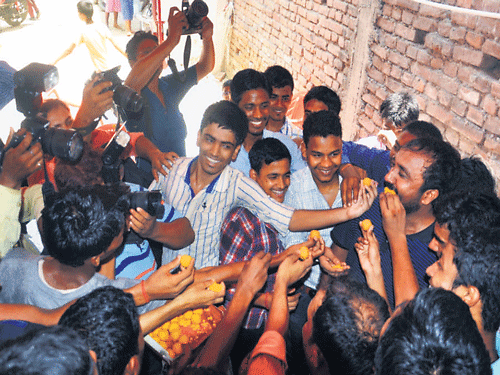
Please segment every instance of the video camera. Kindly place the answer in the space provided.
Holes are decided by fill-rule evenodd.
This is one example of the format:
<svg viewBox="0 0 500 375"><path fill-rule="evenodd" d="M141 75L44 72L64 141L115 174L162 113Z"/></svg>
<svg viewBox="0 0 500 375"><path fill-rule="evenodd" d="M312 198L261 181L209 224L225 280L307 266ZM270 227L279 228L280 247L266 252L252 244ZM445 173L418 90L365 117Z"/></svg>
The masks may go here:
<svg viewBox="0 0 500 375"><path fill-rule="evenodd" d="M120 170L122 162L120 158L123 151L127 146L130 140L130 135L124 131L118 130L115 135L105 148L102 157L103 166L101 171L101 175L105 183L110 184L120 183L121 179ZM129 208L137 209L138 207L142 208L152 216L163 217L165 211L162 199L162 194L158 191L141 191L129 193Z"/></svg>
<svg viewBox="0 0 500 375"><path fill-rule="evenodd" d="M59 78L57 69L55 66L36 63L32 63L14 74L14 82L16 86L14 90L17 110L24 114L26 117L21 124L21 128L25 129L33 135L32 145L37 142L41 143L43 152L67 161L76 162L81 156L83 152L83 141L82 136L73 130L49 128L49 122L43 117L38 115L42 102L42 92L50 90L58 83ZM0 167L2 164L5 153L8 149L17 147L22 141L26 134L17 132L13 137L10 143L6 147L0 140Z"/></svg>
<svg viewBox="0 0 500 375"><path fill-rule="evenodd" d="M209 11L207 4L202 0L195 0L189 5L189 0L183 0L181 10L186 16L189 25L188 29L183 30L183 35L195 34L201 32L202 28L202 24L203 18L207 16Z"/></svg>
<svg viewBox="0 0 500 375"><path fill-rule="evenodd" d="M94 84L96 85L102 82L109 81L113 85L101 92L113 91L113 102L119 107L128 112L136 113L142 110L143 104L143 99L136 91L122 83L122 81L117 74L121 67L118 66L106 71L98 73L94 73L93 78L96 74L101 78Z"/></svg>

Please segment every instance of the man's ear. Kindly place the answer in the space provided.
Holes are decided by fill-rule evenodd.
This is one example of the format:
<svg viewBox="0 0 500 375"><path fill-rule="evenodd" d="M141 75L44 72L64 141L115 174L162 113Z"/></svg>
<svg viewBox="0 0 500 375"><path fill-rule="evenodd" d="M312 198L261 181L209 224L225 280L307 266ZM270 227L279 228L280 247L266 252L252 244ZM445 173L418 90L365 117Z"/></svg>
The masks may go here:
<svg viewBox="0 0 500 375"><path fill-rule="evenodd" d="M94 256L90 258L90 261L92 265L96 268L100 266L101 260L101 255L103 254L99 254L99 255Z"/></svg>
<svg viewBox="0 0 500 375"><path fill-rule="evenodd" d="M302 153L303 158L306 159L307 159L306 155L306 151L307 151L305 143L303 139L302 140L300 144L300 149Z"/></svg>
<svg viewBox="0 0 500 375"><path fill-rule="evenodd" d="M138 353L137 355L132 356L127 364L126 369L125 367L124 375L139 375L141 366L140 361Z"/></svg>
<svg viewBox="0 0 500 375"><path fill-rule="evenodd" d="M421 204L426 205L428 205L432 203L439 195L439 190L435 189L428 189L423 193L421 198L420 200Z"/></svg>
<svg viewBox="0 0 500 375"><path fill-rule="evenodd" d="M200 147L201 135L201 131L198 131L197 133L196 146L199 147Z"/></svg>
<svg viewBox="0 0 500 375"><path fill-rule="evenodd" d="M479 303L481 303L480 293L477 287L473 286L465 286L467 287L463 287L461 297L464 302L471 308L478 304Z"/></svg>
<svg viewBox="0 0 500 375"><path fill-rule="evenodd" d="M238 145L235 149L232 156L232 159L231 159L233 162L236 161L238 154L241 148L241 145Z"/></svg>
<svg viewBox="0 0 500 375"><path fill-rule="evenodd" d="M250 169L249 175L251 179L254 179L252 180L257 181L258 176L257 172L253 169Z"/></svg>

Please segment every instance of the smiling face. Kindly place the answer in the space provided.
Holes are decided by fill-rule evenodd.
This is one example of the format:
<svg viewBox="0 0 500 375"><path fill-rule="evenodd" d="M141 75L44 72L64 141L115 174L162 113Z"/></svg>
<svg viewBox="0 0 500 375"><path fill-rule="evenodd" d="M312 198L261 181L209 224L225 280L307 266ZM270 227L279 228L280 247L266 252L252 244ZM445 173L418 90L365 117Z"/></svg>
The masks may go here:
<svg viewBox="0 0 500 375"><path fill-rule="evenodd" d="M240 146L236 146L236 138L234 134L231 130L222 128L217 124L213 123L208 125L202 130L198 132L197 145L200 149L199 153L198 162L203 172L209 175L214 176L218 176L230 162L236 159Z"/></svg>
<svg viewBox="0 0 500 375"><path fill-rule="evenodd" d="M291 102L292 96L292 90L291 86L286 86L281 88L272 87L272 93L270 99L269 115L270 119L274 121L283 123L285 120L286 113Z"/></svg>
<svg viewBox="0 0 500 375"><path fill-rule="evenodd" d="M281 203L283 203L285 196L290 184L290 178L291 174L290 169L290 163L288 159L282 159L268 164L263 163L259 173L252 169L250 172L250 177L255 180L266 193L268 195L272 198Z"/></svg>
<svg viewBox="0 0 500 375"><path fill-rule="evenodd" d="M455 247L449 236L451 236L446 224L442 225L435 223L433 238L428 247L437 254L438 260L433 264L427 268L426 272L429 277L429 284L433 287L439 287L448 290L453 291L454 282L458 276L457 268L453 260L455 253Z"/></svg>
<svg viewBox="0 0 500 375"><path fill-rule="evenodd" d="M311 171L314 180L317 185L324 184L329 184L338 178L338 170L341 164L342 154L342 138L330 135L328 137L314 136L309 139L308 144L302 146L302 153Z"/></svg>
<svg viewBox="0 0 500 375"><path fill-rule="evenodd" d="M421 199L423 194L420 190L424 183L423 174L431 162L430 158L423 152L417 152L406 149L403 149L396 153L396 154L390 170L385 177L385 185L395 191L399 197L407 215L416 211L421 207Z"/></svg>
<svg viewBox="0 0 500 375"><path fill-rule="evenodd" d="M251 90L249 90L243 93L242 97L238 105L245 113L249 121L249 133L255 136L261 135L267 123L269 115L269 96L267 91L262 88Z"/></svg>

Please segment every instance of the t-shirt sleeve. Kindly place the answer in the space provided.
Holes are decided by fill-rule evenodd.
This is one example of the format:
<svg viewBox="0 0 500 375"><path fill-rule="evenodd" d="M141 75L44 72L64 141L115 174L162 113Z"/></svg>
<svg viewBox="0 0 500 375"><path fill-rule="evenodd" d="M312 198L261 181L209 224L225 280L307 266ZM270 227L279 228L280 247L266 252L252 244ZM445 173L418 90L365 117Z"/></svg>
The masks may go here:
<svg viewBox="0 0 500 375"><path fill-rule="evenodd" d="M174 103L179 104L187 93L198 81L196 69L196 66L191 66L187 71L185 77L186 79L182 82L176 77L172 74L165 77L159 78L165 81L169 87L169 91L172 95L169 100ZM184 73L184 71L180 71L181 77Z"/></svg>

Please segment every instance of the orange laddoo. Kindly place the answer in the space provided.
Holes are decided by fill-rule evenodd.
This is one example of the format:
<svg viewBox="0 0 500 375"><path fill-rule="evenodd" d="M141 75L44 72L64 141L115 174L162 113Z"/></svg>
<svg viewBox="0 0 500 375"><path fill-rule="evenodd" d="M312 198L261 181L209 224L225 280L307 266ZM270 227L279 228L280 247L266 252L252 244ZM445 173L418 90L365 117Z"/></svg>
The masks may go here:
<svg viewBox="0 0 500 375"><path fill-rule="evenodd" d="M183 268L187 268L191 262L192 257L188 255L182 255L180 259L180 264Z"/></svg>
<svg viewBox="0 0 500 375"><path fill-rule="evenodd" d="M396 192L393 190L387 187L384 188L384 193L394 195L396 195Z"/></svg>
<svg viewBox="0 0 500 375"><path fill-rule="evenodd" d="M370 186L372 182L372 180L368 177L364 178L362 181L364 186Z"/></svg>
<svg viewBox="0 0 500 375"><path fill-rule="evenodd" d="M370 219L366 219L361 222L361 226L362 230L367 231L368 231L371 226L372 226L372 221L371 223Z"/></svg>
<svg viewBox="0 0 500 375"><path fill-rule="evenodd" d="M299 250L300 253L299 258L301 260L306 260L309 256L309 250L306 246L302 246Z"/></svg>
<svg viewBox="0 0 500 375"><path fill-rule="evenodd" d="M207 288L217 293L222 291L223 289L222 283L219 283L215 282Z"/></svg>
<svg viewBox="0 0 500 375"><path fill-rule="evenodd" d="M317 230L312 230L309 235L309 239L314 239L318 240L321 239L321 235L319 231Z"/></svg>

